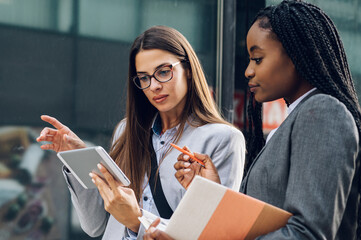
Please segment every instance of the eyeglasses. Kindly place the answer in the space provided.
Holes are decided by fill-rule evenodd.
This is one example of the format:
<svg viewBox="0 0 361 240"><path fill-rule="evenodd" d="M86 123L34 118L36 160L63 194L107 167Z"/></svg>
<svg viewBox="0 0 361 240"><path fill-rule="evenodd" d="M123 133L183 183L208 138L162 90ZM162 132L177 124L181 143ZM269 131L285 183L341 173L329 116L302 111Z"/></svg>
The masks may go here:
<svg viewBox="0 0 361 240"><path fill-rule="evenodd" d="M180 63L182 62L180 61L169 65L165 65L156 70L152 75L143 74L139 74L133 78L133 81L138 88L141 89L145 89L151 86L151 78L154 77L157 81L162 83L170 81L173 77L173 67L174 67Z"/></svg>

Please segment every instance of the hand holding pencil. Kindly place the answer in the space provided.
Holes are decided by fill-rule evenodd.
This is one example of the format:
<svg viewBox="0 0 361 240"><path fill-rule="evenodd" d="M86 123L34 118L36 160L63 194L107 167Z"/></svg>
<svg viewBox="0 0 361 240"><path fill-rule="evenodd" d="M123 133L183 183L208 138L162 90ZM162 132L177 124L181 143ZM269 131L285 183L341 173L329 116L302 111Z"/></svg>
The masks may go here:
<svg viewBox="0 0 361 240"><path fill-rule="evenodd" d="M221 184L217 169L208 155L196 153L192 153L187 147L183 147L180 155L178 156L177 161L174 165L174 167L177 171L174 175L184 188L187 189L189 185L192 181L195 175L198 175Z"/></svg>
<svg viewBox="0 0 361 240"><path fill-rule="evenodd" d="M200 160L195 157L185 146L184 149L183 149L176 145L172 143L170 143L170 145L184 154L188 155L190 158L198 163L203 167L205 167L204 163Z"/></svg>

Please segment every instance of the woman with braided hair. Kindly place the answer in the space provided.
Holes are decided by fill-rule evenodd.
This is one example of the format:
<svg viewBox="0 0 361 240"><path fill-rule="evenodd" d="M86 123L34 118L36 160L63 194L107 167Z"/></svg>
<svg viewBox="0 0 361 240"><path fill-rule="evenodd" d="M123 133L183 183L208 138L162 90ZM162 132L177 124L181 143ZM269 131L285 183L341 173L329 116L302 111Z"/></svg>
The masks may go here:
<svg viewBox="0 0 361 240"><path fill-rule="evenodd" d="M359 136L361 129L360 108L342 43L337 30L331 19L319 8L311 4L299 1L284 1L276 6L270 6L259 12L247 36L247 46L251 60L245 74L249 81L249 87L257 103L250 105L250 120L254 125L252 139L249 143L249 151L248 172L242 184L241 191L245 193L289 211L293 214L285 227L264 237L275 239L356 239L360 216L358 212L360 187L359 182ZM259 130L261 109L258 103L275 100L283 97L288 105L289 115L280 127L269 135L266 144L261 151L263 140Z"/></svg>
<svg viewBox="0 0 361 240"><path fill-rule="evenodd" d="M265 8L257 15L247 35L247 45L250 61L245 73L249 81L249 87L252 94L249 105L251 138L248 142L249 159L247 173L242 183L241 192L281 208L294 214L283 228L258 238L259 239L359 239L360 224L359 203L360 199L359 148L360 144L359 137L361 129L360 108L342 43L337 30L330 18L319 8L311 4L300 1L283 1L278 5ZM265 145L262 132L261 103L274 100L284 98L288 106L289 115L279 127L269 135ZM207 178L217 181L216 171L209 157L201 154L195 155L205 162L205 167L200 172ZM180 156L175 166L179 180L185 177L190 173L185 171L184 157ZM149 230L144 239L165 239L164 233L154 229L156 221Z"/></svg>

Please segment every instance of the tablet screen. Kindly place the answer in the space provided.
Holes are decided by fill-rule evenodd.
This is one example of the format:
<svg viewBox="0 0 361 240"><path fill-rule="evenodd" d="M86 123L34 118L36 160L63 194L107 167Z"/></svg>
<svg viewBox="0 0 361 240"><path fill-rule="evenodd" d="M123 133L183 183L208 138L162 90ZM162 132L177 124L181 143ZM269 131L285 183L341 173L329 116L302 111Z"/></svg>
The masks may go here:
<svg viewBox="0 0 361 240"><path fill-rule="evenodd" d="M101 163L110 172L117 181L121 182L124 186L128 186L131 182L129 180L113 160L101 146L95 146L97 147L92 147L61 152L57 154L59 158L84 188L96 188L95 184L91 181L91 177L89 175L90 172L94 172L103 177L98 168L96 164Z"/></svg>

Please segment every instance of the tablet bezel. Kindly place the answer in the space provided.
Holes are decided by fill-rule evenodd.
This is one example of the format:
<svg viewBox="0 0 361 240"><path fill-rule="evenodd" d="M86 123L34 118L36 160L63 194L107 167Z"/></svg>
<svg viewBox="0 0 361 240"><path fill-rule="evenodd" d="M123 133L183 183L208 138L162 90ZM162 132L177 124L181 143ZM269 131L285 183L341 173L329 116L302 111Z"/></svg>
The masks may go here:
<svg viewBox="0 0 361 240"><path fill-rule="evenodd" d="M94 172L100 176L100 177L104 178L97 166L98 163L100 163L112 174L114 178L120 182L125 186L130 186L130 181L104 149L100 146L94 146L96 147L91 147L73 150L65 151L57 153L57 156L70 171L82 186L87 189L91 189L96 188L96 185L91 181L91 177L89 175L90 172Z"/></svg>

